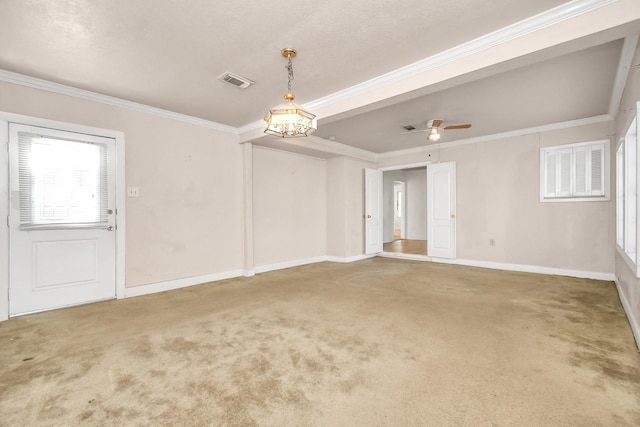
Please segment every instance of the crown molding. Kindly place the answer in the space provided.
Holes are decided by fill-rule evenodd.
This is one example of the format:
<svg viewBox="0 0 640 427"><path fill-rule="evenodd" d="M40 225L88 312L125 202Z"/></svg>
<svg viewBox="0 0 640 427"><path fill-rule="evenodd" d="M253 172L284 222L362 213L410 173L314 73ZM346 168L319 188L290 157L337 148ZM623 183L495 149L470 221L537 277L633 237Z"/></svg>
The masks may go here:
<svg viewBox="0 0 640 427"><path fill-rule="evenodd" d="M439 148L449 148L454 146L458 146L493 141L508 138L516 137L534 133L539 133L600 123L604 122L613 121L615 117L607 114L586 118L549 124L488 135L434 144L407 149L388 152L378 154L379 159L426 152Z"/></svg>
<svg viewBox="0 0 640 427"><path fill-rule="evenodd" d="M45 80L3 70L0 70L0 81L33 88L50 92L82 99L153 115L159 117L171 119L228 133L235 135L239 134L238 129L234 127L203 119L150 106L114 97Z"/></svg>
<svg viewBox="0 0 640 427"><path fill-rule="evenodd" d="M258 120L244 125L237 128L238 129L238 133L241 135L255 131L259 129L264 129L265 125L265 124L264 120ZM241 138L241 142L247 142L242 139L242 136ZM303 106L304 109L308 108L305 106Z"/></svg>
<svg viewBox="0 0 640 427"><path fill-rule="evenodd" d="M475 39L406 66L310 102L305 104L304 108L314 111L364 93L410 78L428 71L481 52L556 24L576 17L616 2L620 0L574 0L567 3Z"/></svg>

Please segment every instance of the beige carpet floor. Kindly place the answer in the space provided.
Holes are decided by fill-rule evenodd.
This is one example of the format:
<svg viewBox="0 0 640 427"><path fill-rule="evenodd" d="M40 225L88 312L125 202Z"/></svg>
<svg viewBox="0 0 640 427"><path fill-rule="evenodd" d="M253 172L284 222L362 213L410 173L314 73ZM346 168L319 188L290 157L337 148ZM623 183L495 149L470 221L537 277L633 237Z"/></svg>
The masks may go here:
<svg viewBox="0 0 640 427"><path fill-rule="evenodd" d="M12 319L0 324L0 426L67 425L368 426L640 426L640 358L613 283L382 258L348 264L322 263L182 289L165 293L72 308Z"/></svg>

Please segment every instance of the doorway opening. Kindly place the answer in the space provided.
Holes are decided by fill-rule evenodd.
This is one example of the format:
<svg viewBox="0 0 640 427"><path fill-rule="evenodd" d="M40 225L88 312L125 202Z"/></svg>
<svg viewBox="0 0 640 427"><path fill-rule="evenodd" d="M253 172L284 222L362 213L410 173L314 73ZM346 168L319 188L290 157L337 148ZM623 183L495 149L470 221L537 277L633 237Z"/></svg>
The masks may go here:
<svg viewBox="0 0 640 427"><path fill-rule="evenodd" d="M427 256L427 183L426 166L421 166L397 170L383 171L383 196L384 204L383 221L384 225L383 242L383 252Z"/></svg>
<svg viewBox="0 0 640 427"><path fill-rule="evenodd" d="M365 253L402 258L408 258L428 261L434 258L456 259L456 161L432 163L429 162L403 166L377 169L365 169ZM406 221L406 239L394 240L395 222L398 209L396 190L396 182L405 182L405 189L400 198L400 217ZM419 247L408 247L412 242L402 245L408 240L419 240ZM412 181L420 189L416 191L410 190ZM411 222L412 218L416 219L413 230Z"/></svg>
<svg viewBox="0 0 640 427"><path fill-rule="evenodd" d="M394 232L393 236L394 240L406 239L406 226L405 215L403 215L404 207L404 195L406 186L404 182L400 181L394 181Z"/></svg>

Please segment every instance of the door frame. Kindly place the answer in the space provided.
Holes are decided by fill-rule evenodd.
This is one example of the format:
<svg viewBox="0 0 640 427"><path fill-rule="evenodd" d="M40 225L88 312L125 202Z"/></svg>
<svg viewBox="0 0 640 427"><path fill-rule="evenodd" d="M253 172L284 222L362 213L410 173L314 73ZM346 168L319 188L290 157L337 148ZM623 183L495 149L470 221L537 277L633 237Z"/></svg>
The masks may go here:
<svg viewBox="0 0 640 427"><path fill-rule="evenodd" d="M384 240L383 236L384 232L383 225L383 172L377 169L368 168L364 168L364 190L365 206L364 219L365 255L371 255L383 252ZM374 246L370 237L372 228L374 229L377 242L379 243ZM378 190L373 192L377 198L377 203L372 203L370 195L372 194L372 190ZM371 178L375 178L376 183L375 188L371 187ZM370 224L374 223L375 227Z"/></svg>
<svg viewBox="0 0 640 427"><path fill-rule="evenodd" d="M8 219L9 213L9 181L8 146L9 142L8 127L9 122L49 128L110 138L115 139L116 161L116 196L116 228L115 232L116 266L116 298L120 299L125 296L125 212L125 140L123 132L39 118L0 111L0 200L0 219L1 223L0 228L0 278L0 321L8 320L9 316L9 254L10 256Z"/></svg>

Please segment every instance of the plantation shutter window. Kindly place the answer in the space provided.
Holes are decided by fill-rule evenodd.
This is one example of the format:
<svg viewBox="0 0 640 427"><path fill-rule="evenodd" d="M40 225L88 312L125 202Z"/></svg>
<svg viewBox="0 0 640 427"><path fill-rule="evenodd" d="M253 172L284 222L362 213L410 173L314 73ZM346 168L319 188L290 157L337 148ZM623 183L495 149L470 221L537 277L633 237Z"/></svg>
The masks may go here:
<svg viewBox="0 0 640 427"><path fill-rule="evenodd" d="M557 168L556 166L558 157L556 152L546 152L544 157L545 171L545 194L550 195L556 195L556 182Z"/></svg>
<svg viewBox="0 0 640 427"><path fill-rule="evenodd" d="M559 168L558 172L559 180L559 188L557 192L557 196L562 197L571 197L571 182L572 150L559 150Z"/></svg>
<svg viewBox="0 0 640 427"><path fill-rule="evenodd" d="M574 152L575 158L575 190L574 194L577 196L587 196L587 167L586 163L587 151L585 147L577 147Z"/></svg>
<svg viewBox="0 0 640 427"><path fill-rule="evenodd" d="M600 141L591 143L583 143L541 148L541 196L541 201L594 200L608 200L608 192L606 174L607 166L605 157L607 153L608 141Z"/></svg>
<svg viewBox="0 0 640 427"><path fill-rule="evenodd" d="M604 195L604 169L603 165L604 153L604 144L599 146L593 147L591 149L591 189L592 195Z"/></svg>

